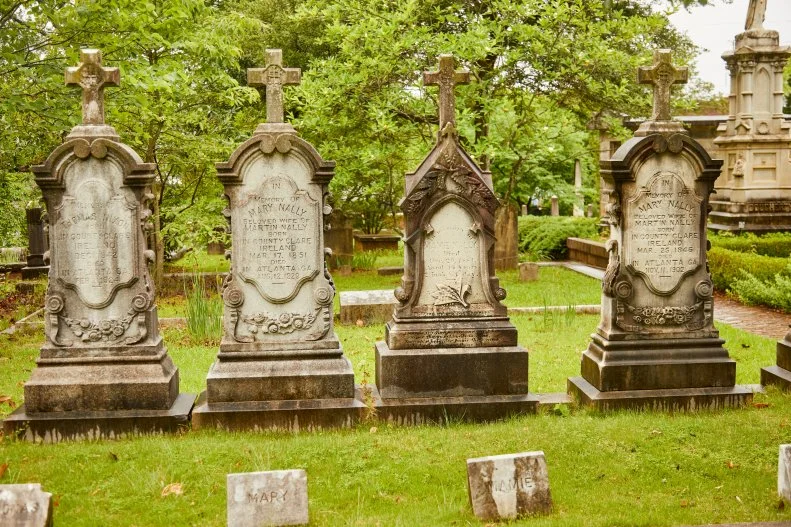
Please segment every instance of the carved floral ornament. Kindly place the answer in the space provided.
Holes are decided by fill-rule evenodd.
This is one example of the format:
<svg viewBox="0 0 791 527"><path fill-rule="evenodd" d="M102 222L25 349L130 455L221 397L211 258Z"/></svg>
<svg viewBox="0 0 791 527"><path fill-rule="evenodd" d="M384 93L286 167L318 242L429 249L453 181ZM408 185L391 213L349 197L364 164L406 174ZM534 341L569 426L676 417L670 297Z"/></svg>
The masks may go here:
<svg viewBox="0 0 791 527"><path fill-rule="evenodd" d="M452 137L446 144L437 160L421 179L405 201L403 210L408 214L419 214L424 211L431 201L431 196L438 192L447 192L464 197L476 206L482 207L493 213L499 205L495 196L463 158L456 143Z"/></svg>
<svg viewBox="0 0 791 527"><path fill-rule="evenodd" d="M134 321L138 324L138 334L123 339L124 344L135 344L146 338L147 333L145 313L151 305L151 296L144 292L135 295L130 302L130 307L125 316L119 318L113 317L97 320L92 320L88 318L73 318L63 315L65 304L64 298L59 292L48 293L45 304L48 319L50 340L57 346L69 346L73 345L73 340L59 340L58 334L61 321L71 330L72 334L86 344L106 342L107 343L116 343L123 338Z"/></svg>

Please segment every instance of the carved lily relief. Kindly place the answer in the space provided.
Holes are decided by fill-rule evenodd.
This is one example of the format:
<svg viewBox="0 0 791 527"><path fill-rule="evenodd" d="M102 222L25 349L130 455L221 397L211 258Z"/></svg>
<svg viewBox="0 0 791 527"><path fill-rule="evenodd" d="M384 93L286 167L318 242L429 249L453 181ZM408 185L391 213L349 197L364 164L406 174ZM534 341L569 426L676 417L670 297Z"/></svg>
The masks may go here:
<svg viewBox="0 0 791 527"><path fill-rule="evenodd" d="M437 290L432 293L432 298L435 298L434 305L436 306L460 303L464 308L468 308L470 304L466 301L466 297L471 293L471 286L465 283L464 277L460 275L457 284L445 283L436 285Z"/></svg>

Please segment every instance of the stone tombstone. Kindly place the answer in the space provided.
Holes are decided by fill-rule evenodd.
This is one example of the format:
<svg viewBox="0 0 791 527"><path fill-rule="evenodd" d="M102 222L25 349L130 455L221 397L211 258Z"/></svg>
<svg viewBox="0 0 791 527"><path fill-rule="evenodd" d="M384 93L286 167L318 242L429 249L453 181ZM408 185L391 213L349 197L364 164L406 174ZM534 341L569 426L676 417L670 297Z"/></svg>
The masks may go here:
<svg viewBox="0 0 791 527"><path fill-rule="evenodd" d="M528 208L527 204L522 204L521 209L521 215L523 216L527 216L528 214Z"/></svg>
<svg viewBox="0 0 791 527"><path fill-rule="evenodd" d="M588 348L582 355L581 376L569 379L569 389L581 402L605 409L623 407L647 407L681 409L743 405L753 397L750 391L735 385L735 362L730 358L714 325L712 285L707 262L707 212L709 195L720 172L721 161L712 160L700 145L686 134L681 124L671 119L669 111L671 85L686 80L686 70L671 65L670 50L655 51L653 67L640 69L640 82L654 84L654 118L642 124L633 138L623 144L610 160L602 163L601 172L611 189L607 220L610 226L610 238L606 245L609 261L602 283L602 318Z"/></svg>
<svg viewBox="0 0 791 527"><path fill-rule="evenodd" d="M539 276L539 264L532 262L524 262L519 264L519 281L523 282L530 281L534 281L538 280Z"/></svg>
<svg viewBox="0 0 791 527"><path fill-rule="evenodd" d="M307 475L304 470L280 470L262 472L227 474L227 526L232 527L244 527L306 525L309 521Z"/></svg>
<svg viewBox="0 0 791 527"><path fill-rule="evenodd" d="M201 395L193 414L193 427L219 427L229 429L268 429L295 430L352 425L364 404L356 399L352 365L345 356L333 326L334 285L325 265L324 219L331 211L328 200L328 185L334 174L334 162L326 161L283 120L282 85L299 83L301 70L282 66L281 50L267 50L267 67L247 70L250 86L266 86L267 122L258 126L252 137L237 148L226 163L218 163L217 171L229 204L227 210L231 231L231 268L223 284L223 335L218 356L208 375L206 392Z"/></svg>
<svg viewBox="0 0 791 527"><path fill-rule="evenodd" d="M791 331L789 331L782 340L778 341L776 345L776 364L772 366L761 368L761 384L765 386L768 385L775 385L786 391L791 390Z"/></svg>
<svg viewBox="0 0 791 527"><path fill-rule="evenodd" d="M575 199L573 207L573 216L578 217L584 217L584 198L582 190L583 185L582 174L581 161L576 158L574 167L575 179Z"/></svg>
<svg viewBox="0 0 791 527"><path fill-rule="evenodd" d="M47 275L49 271L49 266L46 261L47 260L48 242L44 224L43 212L41 208L32 208L26 210L27 229L28 237L28 255L26 259L27 264L22 270L22 279L29 279Z"/></svg>
<svg viewBox="0 0 791 527"><path fill-rule="evenodd" d="M469 498L475 516L482 520L493 520L512 519L526 515L549 514L553 508L546 460L542 451L467 459L467 474Z"/></svg>
<svg viewBox="0 0 791 527"><path fill-rule="evenodd" d="M551 216L558 216L560 215L559 210L559 200L558 196L554 195L552 196L551 197L551 208L550 210Z"/></svg>
<svg viewBox="0 0 791 527"><path fill-rule="evenodd" d="M148 202L154 198L149 188L154 178L154 164L144 163L132 149L120 142L114 129L104 123L103 88L119 85L119 69L102 67L99 50L81 50L79 66L66 70L66 84L82 87L83 124L74 127L64 143L53 151L44 164L32 168L46 204L49 226L51 268L45 303L45 340L37 364L24 388L25 403L4 422L7 432L19 431L26 439L51 441L173 431L186 424L195 396L179 394L179 372L168 355L159 332L154 287L147 268L154 255L146 246L146 232L150 227Z"/></svg>
<svg viewBox="0 0 791 527"><path fill-rule="evenodd" d="M440 132L435 146L413 174L406 174L406 192L400 206L406 218L404 275L395 293L397 301L391 321L386 324L384 341L376 343L376 390L374 396L378 414L383 419L406 424L412 424L455 416L472 420L486 420L514 413L535 411L536 398L528 393L528 351L517 345L517 331L508 319L506 307L501 303L506 294L494 273L495 213L499 205L492 189L491 174L480 169L460 145L455 123L454 85L468 82L469 72L456 72L452 55L441 55L438 72L424 73L425 85L439 84Z"/></svg>
<svg viewBox="0 0 791 527"><path fill-rule="evenodd" d="M343 266L351 264L353 258L354 248L353 226L351 220L336 210L331 213L325 228L325 246L332 251L329 260L329 265L331 269L337 269Z"/></svg>
<svg viewBox="0 0 791 527"><path fill-rule="evenodd" d="M40 484L9 484L0 486L0 525L10 527L49 527L53 526L52 493L42 492Z"/></svg>
<svg viewBox="0 0 791 527"><path fill-rule="evenodd" d="M494 250L495 270L506 270L517 269L519 257L518 247L519 243L518 232L518 210L516 205L506 205L499 208L495 214L495 234L496 240Z"/></svg>
<svg viewBox="0 0 791 527"><path fill-rule="evenodd" d="M784 444L779 446L778 473L778 496L787 502L791 502L791 444Z"/></svg>
<svg viewBox="0 0 791 527"><path fill-rule="evenodd" d="M779 32L763 28L767 0L751 0L745 25L745 31L735 36L735 47L722 55L730 74L729 114L726 121L719 124L714 142L718 157L724 160L723 174L715 184L716 198L711 201L710 228L719 231L738 231L763 232L791 230L791 123L784 116L783 71L791 55L791 46L781 46Z"/></svg>

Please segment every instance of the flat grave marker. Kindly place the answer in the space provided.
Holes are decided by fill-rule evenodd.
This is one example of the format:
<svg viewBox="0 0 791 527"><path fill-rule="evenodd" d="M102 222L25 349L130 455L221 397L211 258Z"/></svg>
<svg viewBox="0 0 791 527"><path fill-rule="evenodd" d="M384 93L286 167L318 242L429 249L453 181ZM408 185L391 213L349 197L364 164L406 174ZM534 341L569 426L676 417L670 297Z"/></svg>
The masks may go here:
<svg viewBox="0 0 791 527"><path fill-rule="evenodd" d="M297 469L293 470L263 471L259 472L227 474L227 526L232 527L248 527L302 525L309 524L307 477L305 470Z"/></svg>

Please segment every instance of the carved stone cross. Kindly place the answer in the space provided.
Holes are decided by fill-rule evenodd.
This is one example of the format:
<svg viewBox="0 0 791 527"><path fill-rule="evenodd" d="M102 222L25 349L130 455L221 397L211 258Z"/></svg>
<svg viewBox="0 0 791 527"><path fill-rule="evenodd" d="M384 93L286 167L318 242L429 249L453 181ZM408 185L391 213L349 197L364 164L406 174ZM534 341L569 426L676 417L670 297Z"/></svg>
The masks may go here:
<svg viewBox="0 0 791 527"><path fill-rule="evenodd" d="M262 68L251 68L247 70L248 86L266 86L266 106L268 123L284 123L284 113L282 97L282 85L299 85L301 78L301 70L297 68L282 68L282 49L266 49L267 56L266 67Z"/></svg>
<svg viewBox="0 0 791 527"><path fill-rule="evenodd" d="M656 121L671 121L670 104L671 85L687 83L688 71L686 67L676 68L672 65L671 56L671 50L661 49L654 52L654 61L652 67L639 67L638 78L640 84L653 84L653 112L651 120Z"/></svg>
<svg viewBox="0 0 791 527"><path fill-rule="evenodd" d="M455 71L455 61L453 55L445 54L439 56L439 67L437 72L423 72L424 85L439 85L439 128L441 133L448 123L455 123L455 95L454 90L456 84L465 84L469 83L470 77L469 71Z"/></svg>
<svg viewBox="0 0 791 527"><path fill-rule="evenodd" d="M100 50L90 49L82 49L80 53L80 64L75 67L67 67L65 73L65 82L67 86L76 85L82 87L82 112L84 125L104 125L104 110L103 91L105 86L120 86L120 73L118 68L105 68L101 66L102 56Z"/></svg>

